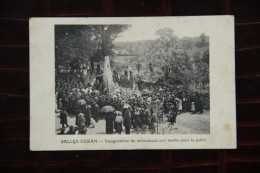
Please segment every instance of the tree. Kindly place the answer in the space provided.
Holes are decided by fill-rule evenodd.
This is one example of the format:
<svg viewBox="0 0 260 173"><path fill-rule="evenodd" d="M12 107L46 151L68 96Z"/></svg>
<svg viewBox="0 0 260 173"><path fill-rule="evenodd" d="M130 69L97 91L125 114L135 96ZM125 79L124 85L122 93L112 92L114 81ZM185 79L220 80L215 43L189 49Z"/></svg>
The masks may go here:
<svg viewBox="0 0 260 173"><path fill-rule="evenodd" d="M200 36L200 41L196 43L196 46L199 47L205 47L207 45L206 41L207 37L206 37L205 33L202 33Z"/></svg>
<svg viewBox="0 0 260 173"><path fill-rule="evenodd" d="M180 39L174 35L173 29L163 28L165 29L160 29L155 33L159 36L156 40L152 40L140 41L135 43L131 43L131 47L129 46L130 44L124 44L125 50L133 49L136 57L134 63L137 70L139 72L142 63L142 74L138 73L136 77L136 81L156 81L162 83L166 86L173 88L176 92L191 93L200 89L208 94L209 88L209 57L207 38L205 35L205 46L202 48L198 48L194 49L195 43L192 41L199 38L191 38L187 37ZM202 51L207 50L204 52Z"/></svg>
<svg viewBox="0 0 260 173"><path fill-rule="evenodd" d="M205 33L202 33L200 36L202 46L203 45L205 45L206 41L206 37Z"/></svg>
<svg viewBox="0 0 260 173"><path fill-rule="evenodd" d="M124 31L130 26L126 25L67 25L57 25L55 28L55 38L56 48L55 46L56 65L66 65L70 63L74 59L79 62L86 61L91 61L91 67L93 68L94 62L103 61L105 55L109 55L110 56L114 54L112 50L114 46L112 42L116 38L119 33Z"/></svg>
<svg viewBox="0 0 260 173"><path fill-rule="evenodd" d="M194 59L194 77L196 85L196 87L201 93L201 91L206 88L204 86L207 84L209 84L209 57L208 50L204 52L202 56L201 55L200 53L195 54Z"/></svg>
<svg viewBox="0 0 260 173"><path fill-rule="evenodd" d="M173 30L169 28L163 28L165 29L161 29L157 30L155 34L159 36L161 39L165 40L169 40L173 39L174 34L173 36Z"/></svg>
<svg viewBox="0 0 260 173"><path fill-rule="evenodd" d="M163 28L165 29L161 29L157 30L155 34L159 36L158 40L157 38L157 43L153 48L154 51L149 51L154 55L152 56L160 59L159 65L160 64L166 67L164 68L168 70L165 71L165 73L169 73L170 67L172 62L175 61L176 55L176 51L173 47L177 44L178 38L177 36L173 35L173 30L169 28ZM168 76L168 74L165 74L165 76Z"/></svg>

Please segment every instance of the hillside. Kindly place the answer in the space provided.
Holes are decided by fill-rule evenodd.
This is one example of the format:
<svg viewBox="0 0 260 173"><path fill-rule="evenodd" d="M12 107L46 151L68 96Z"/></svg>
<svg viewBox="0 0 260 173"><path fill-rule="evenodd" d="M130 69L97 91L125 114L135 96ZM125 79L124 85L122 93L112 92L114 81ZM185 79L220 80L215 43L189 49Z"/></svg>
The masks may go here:
<svg viewBox="0 0 260 173"><path fill-rule="evenodd" d="M204 71L208 69L208 64L204 67L198 67L202 65L197 63L202 60L205 53L209 51L209 37L205 36L202 41L201 37L185 37L180 39L176 37L176 39L168 40L159 39L155 40L144 40L138 41L120 42L114 43L114 50L113 48L114 55L112 58L112 68L117 69L119 74L124 75L126 71L132 71L132 75L137 78L145 82L154 83L161 80L166 77L165 76L167 72L170 77L171 83L175 81L175 86L180 84L184 82L184 80L191 80L194 73L198 73L197 68L202 68ZM198 85L193 83L190 87Z"/></svg>

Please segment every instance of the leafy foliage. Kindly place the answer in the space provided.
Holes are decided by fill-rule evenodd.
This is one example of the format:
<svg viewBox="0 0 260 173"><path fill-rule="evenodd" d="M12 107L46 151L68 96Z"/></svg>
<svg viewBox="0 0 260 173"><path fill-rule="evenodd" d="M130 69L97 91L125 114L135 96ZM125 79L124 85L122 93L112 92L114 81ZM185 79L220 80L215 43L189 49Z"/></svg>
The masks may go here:
<svg viewBox="0 0 260 173"><path fill-rule="evenodd" d="M78 67L71 64L80 64L84 62L90 62L92 67L94 62L103 61L105 55L109 55L110 56L114 54L112 50L114 46L113 41L121 31L122 32L130 26L124 25L67 25L69 26L63 25L55 25L55 45L56 67L60 65L65 66L71 66L73 69Z"/></svg>
<svg viewBox="0 0 260 173"><path fill-rule="evenodd" d="M174 35L174 30L167 28L157 30L158 40L150 40L121 44L117 47L123 52L124 48L128 54L136 57L134 63L137 70L139 73L135 80L152 81L156 81L165 86L173 88L178 93L185 95L196 92L201 93L206 99L209 94L209 45L208 38L203 32L200 37L192 38L186 37L181 39ZM204 104L209 104L208 101Z"/></svg>

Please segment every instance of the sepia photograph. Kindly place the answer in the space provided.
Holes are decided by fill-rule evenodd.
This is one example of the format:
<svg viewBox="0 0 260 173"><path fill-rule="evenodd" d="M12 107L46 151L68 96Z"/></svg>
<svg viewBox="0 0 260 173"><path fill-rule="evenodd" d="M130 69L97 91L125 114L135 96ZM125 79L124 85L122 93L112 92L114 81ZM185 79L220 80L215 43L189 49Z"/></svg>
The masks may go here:
<svg viewBox="0 0 260 173"><path fill-rule="evenodd" d="M172 27L165 26L145 28L133 24L131 25L55 25L55 91L56 107L55 112L56 120L56 134L60 135L97 134L168 134L210 134L209 75L209 36L202 30L193 34L188 34ZM145 33L149 34L137 36L133 33Z"/></svg>
<svg viewBox="0 0 260 173"><path fill-rule="evenodd" d="M111 150L128 149L132 150L145 149L189 149L236 148L235 66L234 43L234 16L192 16L188 17L158 17L62 18L30 18L30 149L34 151L59 150Z"/></svg>

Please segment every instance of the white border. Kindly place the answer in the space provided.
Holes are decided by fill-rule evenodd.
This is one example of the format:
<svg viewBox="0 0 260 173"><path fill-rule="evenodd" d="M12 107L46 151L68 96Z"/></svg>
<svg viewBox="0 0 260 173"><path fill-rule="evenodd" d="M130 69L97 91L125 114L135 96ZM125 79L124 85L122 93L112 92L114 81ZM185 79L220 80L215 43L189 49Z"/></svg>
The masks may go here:
<svg viewBox="0 0 260 173"><path fill-rule="evenodd" d="M236 130L235 85L235 70L234 47L234 16L197 16L195 17L147 17L115 18L31 18L30 21L30 149L34 151L51 150L107 150L130 149L222 149L224 148L229 149L236 148ZM54 41L54 24L61 24L137 24L144 25L150 22L156 23L159 25L170 22L177 25L181 25L185 28L189 27L191 31L198 29L203 28L202 32L206 32L210 39L210 134L206 135L175 134L169 135L95 135L88 134L86 135L56 135L55 132L55 69L54 62L55 58L54 54L55 50ZM107 143L103 142L105 139L112 140L150 139L164 140L165 139L191 139L189 138L197 139L202 138L206 139L206 142L192 142L182 143L176 142L124 143ZM78 140L78 143L61 144L62 139ZM98 143L81 143L80 141L87 139L97 139Z"/></svg>

